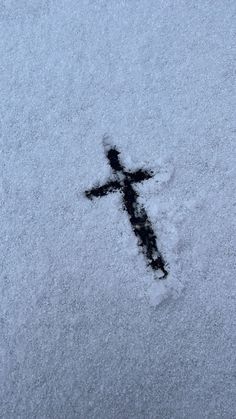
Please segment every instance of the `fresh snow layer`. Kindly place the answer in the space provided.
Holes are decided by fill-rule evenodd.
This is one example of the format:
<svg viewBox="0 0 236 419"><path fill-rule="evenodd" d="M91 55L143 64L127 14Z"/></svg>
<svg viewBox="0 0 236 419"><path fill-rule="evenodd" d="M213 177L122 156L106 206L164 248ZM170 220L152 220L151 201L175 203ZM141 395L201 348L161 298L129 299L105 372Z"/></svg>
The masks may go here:
<svg viewBox="0 0 236 419"><path fill-rule="evenodd" d="M1 285L0 324L0 417L5 419L28 418L112 418L234 419L236 414L236 375L235 364L236 342L235 301L236 292L235 233L236 207L236 110L235 81L236 49L235 28L236 0L197 1L117 0L2 0L0 4L0 92L0 223ZM144 205L156 233L159 247L168 265L169 275L165 281L159 281L138 246L119 192L89 201L83 192L96 185L103 185L112 175L104 150L104 138L119 149L121 158L127 169L151 169L155 177L136 186L140 203Z"/></svg>

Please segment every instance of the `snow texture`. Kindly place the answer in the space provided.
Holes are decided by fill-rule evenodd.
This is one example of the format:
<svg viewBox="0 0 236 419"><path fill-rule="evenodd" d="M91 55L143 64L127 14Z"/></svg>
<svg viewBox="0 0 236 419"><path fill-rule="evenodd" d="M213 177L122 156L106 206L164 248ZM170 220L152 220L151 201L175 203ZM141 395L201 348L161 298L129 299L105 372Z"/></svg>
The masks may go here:
<svg viewBox="0 0 236 419"><path fill-rule="evenodd" d="M235 254L236 186L236 98L235 93L236 39L235 34L236 0L131 0L0 0L0 113L0 252L1 256L0 273L1 298L0 315L0 417L5 419L28 418L112 418L233 419L236 415L236 326L235 322L236 272ZM140 201L145 207L158 239L158 245L168 265L169 275L165 281L158 280L141 253L118 191L89 202L83 191L106 182L112 174L104 153L103 135L121 151L122 160L128 169L154 170L154 178L137 185Z"/></svg>

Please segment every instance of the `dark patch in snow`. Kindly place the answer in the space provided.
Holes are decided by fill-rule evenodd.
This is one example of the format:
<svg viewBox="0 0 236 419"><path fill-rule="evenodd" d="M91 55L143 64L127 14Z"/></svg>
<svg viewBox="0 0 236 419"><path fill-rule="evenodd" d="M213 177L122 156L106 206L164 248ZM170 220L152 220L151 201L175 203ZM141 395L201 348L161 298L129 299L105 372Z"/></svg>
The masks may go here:
<svg viewBox="0 0 236 419"><path fill-rule="evenodd" d="M148 261L148 265L155 271L160 270L162 274L161 278L164 278L169 274L165 268L165 262L157 246L157 239L150 221L144 207L138 203L138 192L133 188L133 183L141 182L149 179L153 177L153 172L140 169L134 172L126 171L119 158L119 152L115 147L111 147L105 152L114 174L115 179L107 182L105 185L93 188L85 192L86 197L92 200L95 197L100 197L106 195L111 192L121 191L122 195L124 208L128 213L133 230L138 239L138 243L142 250Z"/></svg>

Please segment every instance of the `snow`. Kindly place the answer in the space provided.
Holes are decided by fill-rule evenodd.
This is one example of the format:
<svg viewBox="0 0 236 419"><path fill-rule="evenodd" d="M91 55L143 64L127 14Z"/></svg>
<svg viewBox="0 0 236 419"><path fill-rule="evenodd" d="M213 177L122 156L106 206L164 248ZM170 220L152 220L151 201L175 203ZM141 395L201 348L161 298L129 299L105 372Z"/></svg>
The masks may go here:
<svg viewBox="0 0 236 419"><path fill-rule="evenodd" d="M5 0L0 3L1 111L0 138L0 251L1 257L0 282L1 286L0 335L0 416L4 418L213 418L234 419L236 410L235 351L236 347L235 306L236 284L235 243L236 196L235 97L235 25L236 3L232 0L190 2L186 0L174 1L57 0ZM158 237L158 245L168 264L169 274L165 281L158 281L139 249L118 191L89 202L84 195L85 190L105 183L112 173L104 153L104 134L120 150L123 163L129 169L149 169L154 171L155 177L136 186Z"/></svg>

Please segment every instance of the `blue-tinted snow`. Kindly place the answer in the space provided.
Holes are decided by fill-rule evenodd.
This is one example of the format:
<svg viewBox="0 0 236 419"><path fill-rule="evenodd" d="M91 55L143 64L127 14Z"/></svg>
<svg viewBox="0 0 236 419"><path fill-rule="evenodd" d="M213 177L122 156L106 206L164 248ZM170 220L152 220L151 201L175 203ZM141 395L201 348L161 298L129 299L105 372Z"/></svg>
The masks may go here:
<svg viewBox="0 0 236 419"><path fill-rule="evenodd" d="M166 1L72 0L6 0L0 2L1 121L0 158L1 293L0 316L1 393L0 416L7 419L24 418L208 418L233 419L236 414L235 354L236 350L235 299L235 194L236 163L235 88L236 43L235 34L236 4L234 0ZM156 172L155 178L138 186L140 201L144 203L157 233L159 245L169 265L170 275L165 283L155 282L154 274L147 269L144 258L140 253L119 195L115 194L90 202L82 192L95 184L105 182L110 175L103 148L104 133L120 150L127 168L151 168Z"/></svg>

